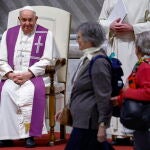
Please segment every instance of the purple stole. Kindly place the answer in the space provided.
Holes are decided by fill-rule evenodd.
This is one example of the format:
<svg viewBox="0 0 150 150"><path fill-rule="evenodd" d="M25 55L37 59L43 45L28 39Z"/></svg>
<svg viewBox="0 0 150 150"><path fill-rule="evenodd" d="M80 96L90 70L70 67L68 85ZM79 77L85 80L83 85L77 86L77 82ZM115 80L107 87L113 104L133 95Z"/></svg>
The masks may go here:
<svg viewBox="0 0 150 150"><path fill-rule="evenodd" d="M31 80L35 87L32 112L31 123L29 133L30 136L41 136L43 127L43 121L45 108L46 104L45 87L42 77L35 77L32 79ZM48 29L45 28L39 25L37 25L37 26L33 42L32 49L29 66L31 66L35 63L39 61L39 60L42 56L44 51L46 38L48 30ZM13 59L14 57L14 52L17 39L19 32L20 26L16 26L11 28L7 31L6 41L7 43L8 59L8 63L13 69L14 67ZM2 82L0 86L0 90L1 89L4 82Z"/></svg>

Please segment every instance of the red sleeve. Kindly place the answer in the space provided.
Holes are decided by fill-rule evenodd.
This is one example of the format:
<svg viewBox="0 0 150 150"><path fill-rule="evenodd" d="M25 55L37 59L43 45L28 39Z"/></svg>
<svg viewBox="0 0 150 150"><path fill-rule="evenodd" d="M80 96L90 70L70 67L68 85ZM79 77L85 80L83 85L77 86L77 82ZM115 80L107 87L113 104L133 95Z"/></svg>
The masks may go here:
<svg viewBox="0 0 150 150"><path fill-rule="evenodd" d="M139 67L137 72L136 75L136 87L137 87L136 89L130 88L127 89L124 93L124 98L130 98L132 99L142 101L140 100L146 101L150 101L150 65L146 63L142 63Z"/></svg>
<svg viewBox="0 0 150 150"><path fill-rule="evenodd" d="M121 107L123 102L123 90L122 92L121 90L120 95L118 95L117 100L119 106Z"/></svg>

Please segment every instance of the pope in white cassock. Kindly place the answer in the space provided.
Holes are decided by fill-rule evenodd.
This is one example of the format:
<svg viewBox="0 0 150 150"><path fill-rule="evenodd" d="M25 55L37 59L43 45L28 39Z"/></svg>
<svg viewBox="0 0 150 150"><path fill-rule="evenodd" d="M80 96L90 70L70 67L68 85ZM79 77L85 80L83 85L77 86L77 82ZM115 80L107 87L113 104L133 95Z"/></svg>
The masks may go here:
<svg viewBox="0 0 150 150"><path fill-rule="evenodd" d="M150 30L150 0L122 0L127 12L127 14L123 20L124 21L120 22L120 18L116 16L116 18L114 21L110 21L108 18L117 2L121 0L104 0L104 3L99 17L99 21L104 28L108 36L109 42L111 43L108 50L108 56L113 50L115 53L117 58L118 57L122 63L122 65L124 73L124 77L123 78L125 84L126 80L126 79L131 72L133 67L137 60L135 53L135 40L136 34ZM111 127L112 135L118 135L123 136L127 135L123 132L127 132L125 130L119 122L119 119L114 119L114 116L112 119ZM120 12L123 10L119 10Z"/></svg>
<svg viewBox="0 0 150 150"><path fill-rule="evenodd" d="M13 139L20 139L25 138L25 147L35 147L34 136L39 136L42 134L47 133L45 125L44 113L45 105L45 88L46 80L44 80L43 76L45 72L45 67L50 64L50 62L52 59L53 37L51 31L37 24L36 25L37 18L36 13L29 5L20 10L19 18L20 25L11 28L4 32L1 43L0 52L0 74L1 78L0 87L1 96L0 101L0 146L10 146Z"/></svg>

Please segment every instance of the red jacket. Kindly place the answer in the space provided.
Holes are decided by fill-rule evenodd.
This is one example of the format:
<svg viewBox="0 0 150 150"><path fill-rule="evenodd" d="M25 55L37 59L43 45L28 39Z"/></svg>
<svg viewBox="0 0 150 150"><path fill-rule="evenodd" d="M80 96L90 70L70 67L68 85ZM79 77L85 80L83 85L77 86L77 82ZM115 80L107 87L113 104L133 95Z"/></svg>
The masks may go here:
<svg viewBox="0 0 150 150"><path fill-rule="evenodd" d="M123 98L129 98L139 101L150 101L150 64L145 62L144 62L140 64L138 68L136 73L135 74L135 86L137 87L133 88L128 88L123 94Z"/></svg>
<svg viewBox="0 0 150 150"><path fill-rule="evenodd" d="M150 64L145 62L144 62L142 63L138 66L138 67L137 71L133 73L132 71L131 75L128 78L129 84L129 88L125 91L121 91L120 95L118 97L117 102L119 106L121 106L123 101L123 99L127 98L132 99L138 101L150 101ZM130 82L132 79L132 83Z"/></svg>

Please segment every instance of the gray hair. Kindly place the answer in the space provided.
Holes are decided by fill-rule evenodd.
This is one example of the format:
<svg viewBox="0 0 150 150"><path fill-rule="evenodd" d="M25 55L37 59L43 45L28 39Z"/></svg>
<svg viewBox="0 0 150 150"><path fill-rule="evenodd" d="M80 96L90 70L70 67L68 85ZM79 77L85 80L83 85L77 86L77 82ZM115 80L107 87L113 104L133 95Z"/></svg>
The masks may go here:
<svg viewBox="0 0 150 150"><path fill-rule="evenodd" d="M148 31L138 34L137 35L135 42L136 47L139 48L140 52L145 55L150 55L150 31Z"/></svg>
<svg viewBox="0 0 150 150"><path fill-rule="evenodd" d="M106 39L106 36L104 30L100 24L96 22L86 22L82 24L77 28L77 32L81 32L83 37L83 40L89 42L93 43L93 46L96 47L101 46L99 45L103 44Z"/></svg>

